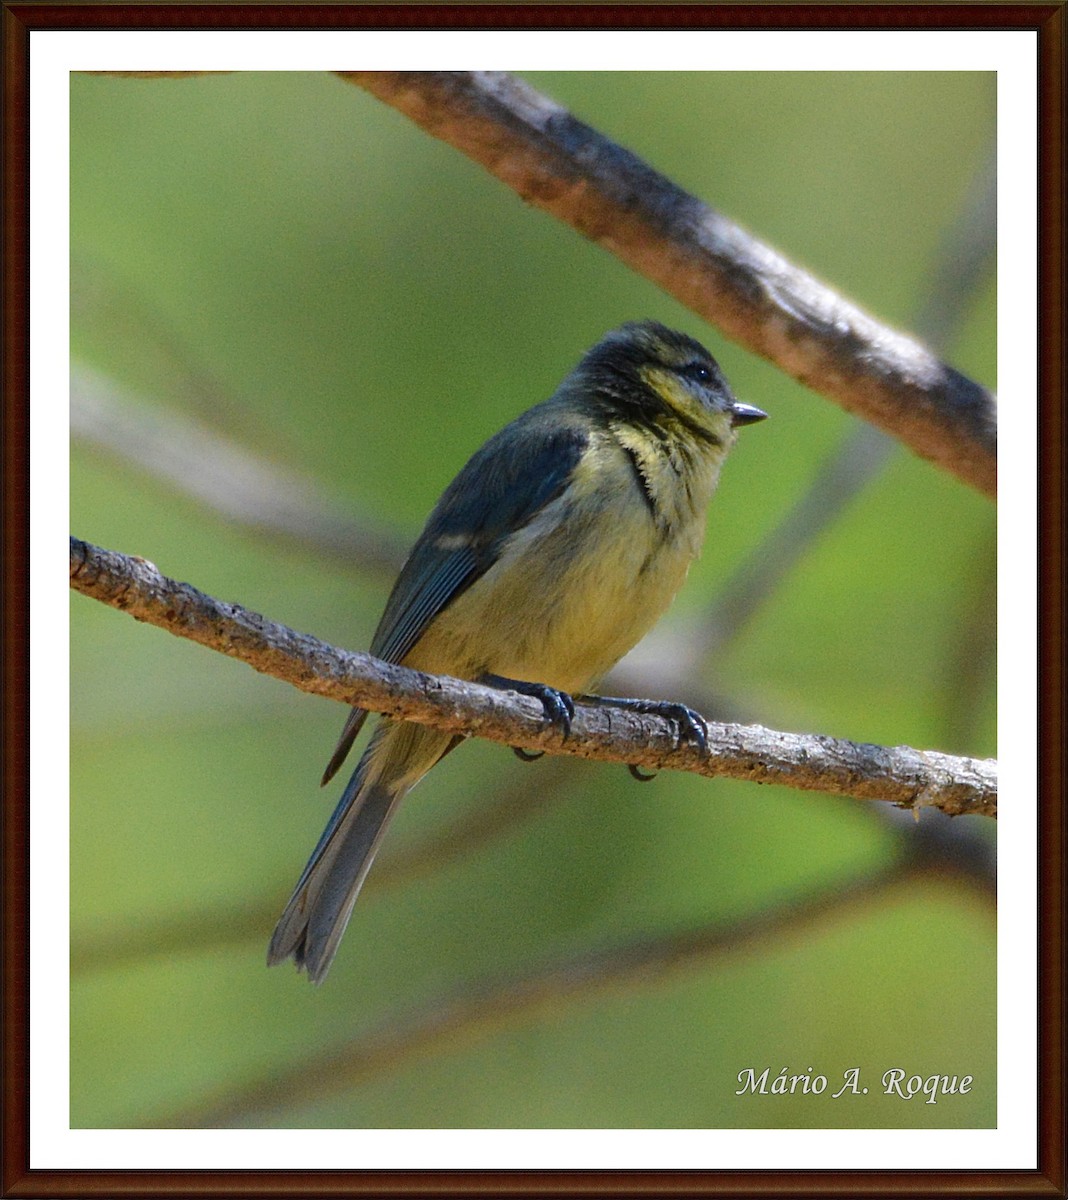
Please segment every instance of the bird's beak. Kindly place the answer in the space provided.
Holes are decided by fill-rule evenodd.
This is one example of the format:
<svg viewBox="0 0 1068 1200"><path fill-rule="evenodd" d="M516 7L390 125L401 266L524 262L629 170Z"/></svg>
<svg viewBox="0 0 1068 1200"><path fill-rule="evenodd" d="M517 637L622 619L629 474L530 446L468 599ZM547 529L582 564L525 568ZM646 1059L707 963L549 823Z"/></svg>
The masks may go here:
<svg viewBox="0 0 1068 1200"><path fill-rule="evenodd" d="M750 424L766 419L768 414L754 406L734 401L731 408L731 423L734 428Z"/></svg>

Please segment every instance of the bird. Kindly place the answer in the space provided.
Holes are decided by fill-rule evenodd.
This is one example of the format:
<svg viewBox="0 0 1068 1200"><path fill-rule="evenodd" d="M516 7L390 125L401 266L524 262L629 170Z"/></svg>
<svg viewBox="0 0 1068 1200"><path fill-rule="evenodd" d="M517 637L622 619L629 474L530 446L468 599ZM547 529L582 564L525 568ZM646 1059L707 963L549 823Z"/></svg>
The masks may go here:
<svg viewBox="0 0 1068 1200"><path fill-rule="evenodd" d="M550 397L516 417L478 449L442 494L399 574L371 643L370 654L391 663L516 691L541 699L547 718L567 734L577 698L666 715L678 723L679 735L704 748L707 730L702 718L685 705L588 695L587 690L641 639L670 604L702 546L708 505L739 428L766 419L765 411L736 400L716 360L700 342L653 320L621 324L591 347ZM378 848L402 798L465 737L394 718L381 717L275 928L268 950L269 966L291 959L316 984L325 979ZM321 782L326 785L340 769L367 717L365 709L352 708Z"/></svg>

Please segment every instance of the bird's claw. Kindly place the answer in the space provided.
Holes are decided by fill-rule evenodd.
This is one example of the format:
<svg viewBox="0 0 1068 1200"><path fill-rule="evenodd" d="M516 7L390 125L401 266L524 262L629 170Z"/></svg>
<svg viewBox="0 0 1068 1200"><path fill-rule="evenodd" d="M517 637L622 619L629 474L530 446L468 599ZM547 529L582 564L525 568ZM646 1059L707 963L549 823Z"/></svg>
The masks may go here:
<svg viewBox="0 0 1068 1200"><path fill-rule="evenodd" d="M513 752L521 761L529 763L537 760L544 756L545 751L528 751L521 747L512 747Z"/></svg>
<svg viewBox="0 0 1068 1200"><path fill-rule="evenodd" d="M614 706L638 713L659 716L675 723L678 727L677 748L688 740L703 754L707 752L708 730L706 722L700 714L688 706L677 702L597 696L583 696L584 701L604 706Z"/></svg>
<svg viewBox="0 0 1068 1200"><path fill-rule="evenodd" d="M642 783L651 781L655 778L658 772L654 770L648 773L643 773L640 767L635 764L628 764L628 771L635 780Z"/></svg>
<svg viewBox="0 0 1068 1200"><path fill-rule="evenodd" d="M487 674L482 676L480 681L491 686L512 690L524 695L529 695L541 701L547 718L564 739L569 735L575 708L572 698L565 692L545 684L518 680L492 674Z"/></svg>
<svg viewBox="0 0 1068 1200"><path fill-rule="evenodd" d="M572 698L566 693L546 685L532 684L530 694L541 700L547 718L565 739L569 735L575 708Z"/></svg>
<svg viewBox="0 0 1068 1200"><path fill-rule="evenodd" d="M679 728L679 745L688 740L703 754L707 752L708 738L707 724L702 716L694 710L684 704L671 702L664 702L657 707L659 714L676 722Z"/></svg>

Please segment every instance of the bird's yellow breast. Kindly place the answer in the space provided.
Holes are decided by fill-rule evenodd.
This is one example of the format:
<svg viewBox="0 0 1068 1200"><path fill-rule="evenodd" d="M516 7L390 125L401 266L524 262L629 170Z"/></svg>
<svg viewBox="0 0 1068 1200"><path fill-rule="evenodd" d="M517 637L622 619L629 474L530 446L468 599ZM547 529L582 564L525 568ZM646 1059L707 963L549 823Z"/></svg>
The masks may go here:
<svg viewBox="0 0 1068 1200"><path fill-rule="evenodd" d="M712 446L671 463L664 448L620 430L602 430L595 433L566 490L507 540L495 565L436 617L404 662L418 669L473 679L486 673L548 684L567 692L581 692L599 678L648 631L672 600L702 545L706 507L716 484L724 449Z"/></svg>

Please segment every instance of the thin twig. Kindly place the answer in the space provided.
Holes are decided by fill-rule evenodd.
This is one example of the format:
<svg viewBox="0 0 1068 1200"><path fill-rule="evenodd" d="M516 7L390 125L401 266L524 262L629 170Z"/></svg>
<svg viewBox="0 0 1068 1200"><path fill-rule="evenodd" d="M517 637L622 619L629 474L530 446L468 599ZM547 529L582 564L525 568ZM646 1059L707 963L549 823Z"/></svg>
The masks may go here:
<svg viewBox="0 0 1068 1200"><path fill-rule="evenodd" d="M997 201L997 146L991 143L963 198L959 212L940 240L929 282L922 290L922 303L915 317L914 326L928 344L943 352L947 350L960 327L970 302L996 265Z"/></svg>
<svg viewBox="0 0 1068 1200"><path fill-rule="evenodd" d="M718 654L759 614L763 605L794 568L805 558L812 546L871 480L886 462L897 443L869 424L857 424L814 474L809 488L802 493L776 526L751 550L718 592L715 600L695 623L690 640L692 656L708 665L714 663Z"/></svg>
<svg viewBox="0 0 1068 1200"><path fill-rule="evenodd" d="M101 358L122 363L123 378L152 378L153 400L177 402L181 411L218 434L239 440L243 446L279 448L279 429L261 409L248 404L210 368L203 353L178 326L152 288L133 282L116 268L82 252L71 262L71 324L81 348L74 357L83 363ZM72 384L79 370L78 361L72 361ZM130 397L137 404L141 397Z"/></svg>
<svg viewBox="0 0 1068 1200"><path fill-rule="evenodd" d="M910 808L936 807L953 816L968 813L996 816L996 763L901 747L889 748L822 736L776 732L759 727L709 723L707 752L679 739L674 721L609 706L577 705L570 733L565 735L545 717L541 702L528 696L410 670L360 653L347 652L168 578L147 561L92 546L70 538L70 587L148 622L240 660L258 670L313 694L456 733L473 735L525 749L660 769L669 768L887 802Z"/></svg>
<svg viewBox="0 0 1068 1200"><path fill-rule="evenodd" d="M895 436L915 451L993 498L996 493L996 402L992 394L947 365L917 341L883 325L773 250L519 79L502 72L414 72L360 71L336 73L404 113L422 128L473 158L527 201L575 227L743 345L769 359L793 377Z"/></svg>

